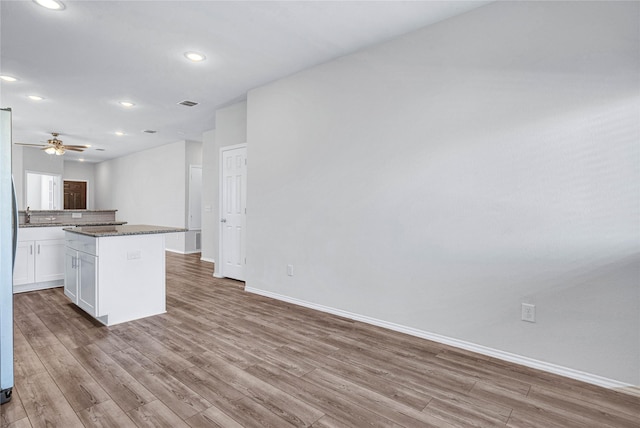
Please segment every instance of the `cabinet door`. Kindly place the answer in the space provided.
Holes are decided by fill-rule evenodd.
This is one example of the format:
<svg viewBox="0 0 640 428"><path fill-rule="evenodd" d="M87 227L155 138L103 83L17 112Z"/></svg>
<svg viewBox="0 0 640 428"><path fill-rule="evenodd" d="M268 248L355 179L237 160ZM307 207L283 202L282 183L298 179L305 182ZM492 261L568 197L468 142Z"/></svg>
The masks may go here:
<svg viewBox="0 0 640 428"><path fill-rule="evenodd" d="M64 293L73 303L78 304L78 299L77 295L78 285L77 251L69 248L66 248L64 255L64 267L65 271L64 282Z"/></svg>
<svg viewBox="0 0 640 428"><path fill-rule="evenodd" d="M79 266L78 299L78 306L94 317L98 315L97 300L97 257L92 255L81 252L78 252L78 260L77 265Z"/></svg>
<svg viewBox="0 0 640 428"><path fill-rule="evenodd" d="M65 261L65 239L49 240L35 241L35 281L38 282L61 280L64 278Z"/></svg>
<svg viewBox="0 0 640 428"><path fill-rule="evenodd" d="M16 285L28 284L33 283L35 279L34 268L35 264L34 263L35 257L34 253L35 241L18 241L17 248L15 266L13 276L13 284Z"/></svg>

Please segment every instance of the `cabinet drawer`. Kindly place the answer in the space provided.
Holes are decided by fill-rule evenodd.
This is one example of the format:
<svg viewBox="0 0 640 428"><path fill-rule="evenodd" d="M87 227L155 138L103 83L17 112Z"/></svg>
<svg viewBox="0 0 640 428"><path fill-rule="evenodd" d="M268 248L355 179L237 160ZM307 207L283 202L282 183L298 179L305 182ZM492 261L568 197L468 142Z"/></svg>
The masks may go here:
<svg viewBox="0 0 640 428"><path fill-rule="evenodd" d="M74 233L67 233L65 237L65 244L66 246L75 250L94 255L97 255L97 239L93 237L88 236Z"/></svg>
<svg viewBox="0 0 640 428"><path fill-rule="evenodd" d="M18 241L34 241L38 240L61 239L65 239L65 233L62 227L20 227L18 230Z"/></svg>

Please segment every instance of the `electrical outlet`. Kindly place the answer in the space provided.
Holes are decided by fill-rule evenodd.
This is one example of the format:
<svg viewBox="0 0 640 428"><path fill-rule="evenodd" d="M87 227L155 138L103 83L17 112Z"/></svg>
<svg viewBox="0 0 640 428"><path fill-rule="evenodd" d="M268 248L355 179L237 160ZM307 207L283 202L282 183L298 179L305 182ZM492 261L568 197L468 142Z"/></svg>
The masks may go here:
<svg viewBox="0 0 640 428"><path fill-rule="evenodd" d="M535 323L535 305L533 304L522 303L521 310L521 319L524 321Z"/></svg>
<svg viewBox="0 0 640 428"><path fill-rule="evenodd" d="M82 218L82 213L72 213L72 215L71 215L73 219L77 219Z"/></svg>
<svg viewBox="0 0 640 428"><path fill-rule="evenodd" d="M141 257L141 250L133 250L131 251L127 251L127 260L131 260L140 259Z"/></svg>
<svg viewBox="0 0 640 428"><path fill-rule="evenodd" d="M289 276L293 276L293 265L289 264L288 266L287 264L287 275Z"/></svg>

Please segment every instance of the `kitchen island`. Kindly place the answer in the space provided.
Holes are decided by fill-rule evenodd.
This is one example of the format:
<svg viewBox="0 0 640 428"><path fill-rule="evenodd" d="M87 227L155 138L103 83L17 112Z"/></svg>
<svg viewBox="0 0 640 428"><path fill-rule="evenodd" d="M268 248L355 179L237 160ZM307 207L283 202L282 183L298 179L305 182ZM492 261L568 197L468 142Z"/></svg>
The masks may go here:
<svg viewBox="0 0 640 428"><path fill-rule="evenodd" d="M149 316L160 314L166 312L165 265L165 245L164 234L169 233L186 232L183 228L143 225L117 225L115 226L93 226L69 228L65 229L65 264L64 293L75 304L102 323L108 326Z"/></svg>

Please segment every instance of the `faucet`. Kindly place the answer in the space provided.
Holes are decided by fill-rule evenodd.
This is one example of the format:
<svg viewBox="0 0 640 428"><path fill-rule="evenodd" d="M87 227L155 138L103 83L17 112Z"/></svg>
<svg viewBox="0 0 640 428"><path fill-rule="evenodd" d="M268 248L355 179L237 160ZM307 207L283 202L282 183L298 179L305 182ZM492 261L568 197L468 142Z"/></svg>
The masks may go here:
<svg viewBox="0 0 640 428"><path fill-rule="evenodd" d="M31 219L31 215L30 208L28 205L25 214L25 224L30 224Z"/></svg>

